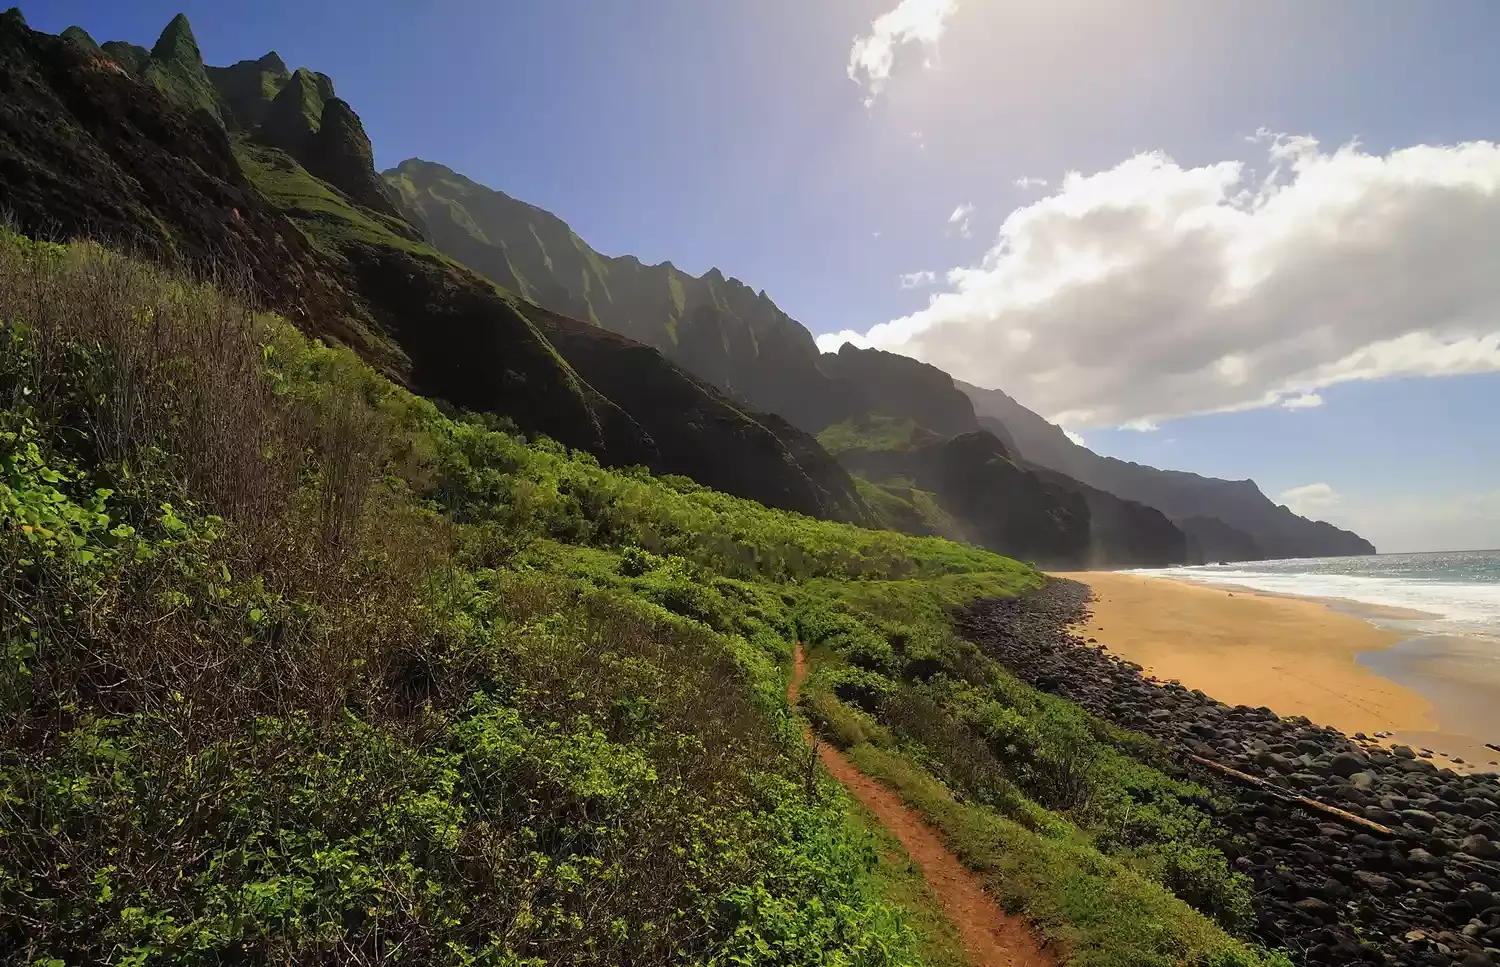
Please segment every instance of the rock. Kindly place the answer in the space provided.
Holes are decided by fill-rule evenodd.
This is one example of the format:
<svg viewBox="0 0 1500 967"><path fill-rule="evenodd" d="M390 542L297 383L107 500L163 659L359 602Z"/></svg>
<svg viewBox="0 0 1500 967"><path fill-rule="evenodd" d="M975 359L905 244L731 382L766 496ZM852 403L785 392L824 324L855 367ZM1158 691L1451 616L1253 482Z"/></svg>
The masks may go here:
<svg viewBox="0 0 1500 967"><path fill-rule="evenodd" d="M1459 962L1459 967L1495 967L1495 961L1490 954L1482 951L1471 951L1464 956Z"/></svg>
<svg viewBox="0 0 1500 967"><path fill-rule="evenodd" d="M1266 768L1274 769L1278 772L1289 773L1295 769L1292 762L1281 754L1268 750L1258 753L1255 757L1255 762Z"/></svg>
<svg viewBox="0 0 1500 967"><path fill-rule="evenodd" d="M1308 897L1293 904L1294 908L1307 915L1326 922L1337 918L1337 911L1328 903L1315 897Z"/></svg>
<svg viewBox="0 0 1500 967"><path fill-rule="evenodd" d="M1388 878L1379 874L1365 870L1355 870L1352 875L1355 880L1365 888L1378 893L1387 893L1394 887L1392 881Z"/></svg>
<svg viewBox="0 0 1500 967"><path fill-rule="evenodd" d="M1494 842L1485 836L1477 834L1473 834L1464 838L1460 844L1461 851L1482 859L1493 859L1500 858L1500 847L1496 846Z"/></svg>
<svg viewBox="0 0 1500 967"><path fill-rule="evenodd" d="M1399 744L1391 746L1391 752L1398 757L1405 759L1414 759L1417 755L1410 747Z"/></svg>
<svg viewBox="0 0 1500 967"><path fill-rule="evenodd" d="M1407 809L1402 811L1400 815L1405 824L1424 831L1431 831L1438 825L1438 818L1431 813L1418 809Z"/></svg>
<svg viewBox="0 0 1500 967"><path fill-rule="evenodd" d="M1367 764L1362 757L1346 752L1335 756L1328 764L1328 770L1336 775L1347 778L1351 777L1365 768Z"/></svg>

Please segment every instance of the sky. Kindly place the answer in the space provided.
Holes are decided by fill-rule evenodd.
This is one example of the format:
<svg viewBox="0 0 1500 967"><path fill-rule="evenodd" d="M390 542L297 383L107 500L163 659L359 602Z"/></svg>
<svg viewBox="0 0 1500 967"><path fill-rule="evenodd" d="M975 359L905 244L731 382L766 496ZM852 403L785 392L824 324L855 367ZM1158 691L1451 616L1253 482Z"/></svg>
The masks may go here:
<svg viewBox="0 0 1500 967"><path fill-rule="evenodd" d="M1257 483L1273 500L1364 534L1386 551L1500 547L1500 245L1500 60L1493 56L1500 6L1484 0L1416 4L1395 0L820 0L479 0L319 2L276 0L49 0L22 5L31 26L54 32L76 22L96 37L150 44L175 12L186 12L208 63L224 64L276 50L289 64L324 71L360 115L383 168L418 155L559 214L596 249L702 272L714 265L767 293L832 349L845 340L917 356L976 384L1002 389L1106 455Z"/></svg>

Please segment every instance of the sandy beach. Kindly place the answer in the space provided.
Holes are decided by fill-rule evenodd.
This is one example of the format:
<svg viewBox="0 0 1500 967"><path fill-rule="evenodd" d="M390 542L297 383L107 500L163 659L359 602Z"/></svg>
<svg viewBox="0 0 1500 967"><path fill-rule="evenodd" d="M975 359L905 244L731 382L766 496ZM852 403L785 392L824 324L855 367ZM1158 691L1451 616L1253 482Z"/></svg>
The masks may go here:
<svg viewBox="0 0 1500 967"><path fill-rule="evenodd" d="M1137 663L1159 679L1176 680L1227 703L1269 707L1283 716L1300 715L1348 733L1385 731L1430 735L1440 733L1431 702L1420 693L1380 674L1360 662L1359 656L1396 647L1404 636L1315 600L1290 598L1117 572L1058 574L1089 585L1095 593L1093 616L1079 631L1106 646L1110 652Z"/></svg>

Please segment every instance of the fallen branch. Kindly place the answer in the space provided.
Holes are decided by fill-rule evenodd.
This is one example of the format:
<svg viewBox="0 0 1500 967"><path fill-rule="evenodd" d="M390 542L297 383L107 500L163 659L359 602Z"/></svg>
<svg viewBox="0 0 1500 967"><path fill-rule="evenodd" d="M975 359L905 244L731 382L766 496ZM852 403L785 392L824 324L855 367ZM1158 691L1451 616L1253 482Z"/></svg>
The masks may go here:
<svg viewBox="0 0 1500 967"><path fill-rule="evenodd" d="M1328 816L1343 823L1390 838L1397 838L1400 834L1391 828L1346 811L1272 785L1264 780L1198 755L1188 754L1187 759L1245 784L1268 791L1280 799Z"/></svg>

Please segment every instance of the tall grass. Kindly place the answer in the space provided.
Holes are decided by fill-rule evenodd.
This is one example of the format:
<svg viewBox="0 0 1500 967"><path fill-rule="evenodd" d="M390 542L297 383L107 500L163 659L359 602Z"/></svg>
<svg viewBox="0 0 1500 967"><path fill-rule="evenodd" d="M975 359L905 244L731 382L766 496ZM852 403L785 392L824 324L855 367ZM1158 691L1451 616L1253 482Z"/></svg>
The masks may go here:
<svg viewBox="0 0 1500 967"><path fill-rule="evenodd" d="M526 439L497 416L453 416L385 381L347 351L314 343L240 298L234 276L189 280L87 244L43 245L0 232L0 961L29 963L815 964L861 967L953 960L953 941L918 884L878 862L890 848L849 822L848 801L817 773L785 704L785 668L798 632L818 651L806 707L841 742L926 765L984 817L1002 815L1028 832L1031 858L1046 863L1050 831L1064 830L1073 868L1129 872L1128 889L1154 889L1144 909L1168 912L1150 949L1189 954L1242 949L1164 892L1174 885L1209 912L1235 891L1214 865L1181 864L1173 844L1201 847L1203 831L1118 735L1102 735L1078 709L1018 690L948 629L947 609L982 595L1018 593L1041 580L1033 569L974 547L813 520L638 470L612 471L545 438ZM1071 902L1105 881L1051 876L999 885L1033 884L1037 923L1087 951L1119 923ZM942 787L930 777L902 790L943 824ZM1119 809L1138 792L1153 809Z"/></svg>
<svg viewBox="0 0 1500 967"><path fill-rule="evenodd" d="M692 495L643 478L616 478L544 441L530 445L477 423L457 423L385 382L347 353L312 343L233 297L233 287L181 279L89 245L56 246L0 239L0 803L0 960L123 963L285 962L552 963L801 962L830 954L841 964L901 963L910 934L869 883L870 849L829 789L804 783L803 756L778 695L776 614L746 610L734 624L687 619L661 605L703 605L701 582L655 577L605 588L541 562L558 535L614 547L625 538L616 497L636 492L634 534ZM717 559L757 559L721 542ZM685 546L691 524L680 522L671 540ZM615 572L618 553L591 559Z"/></svg>

